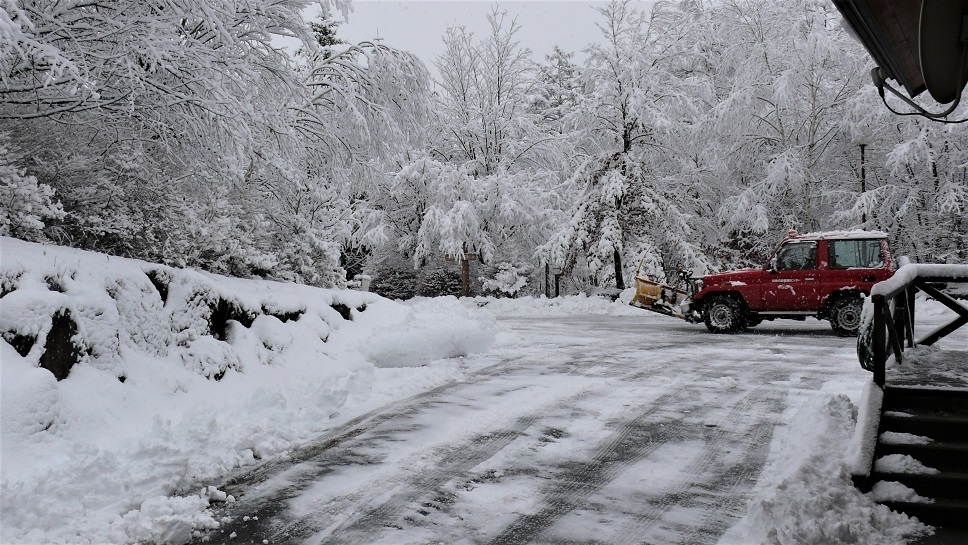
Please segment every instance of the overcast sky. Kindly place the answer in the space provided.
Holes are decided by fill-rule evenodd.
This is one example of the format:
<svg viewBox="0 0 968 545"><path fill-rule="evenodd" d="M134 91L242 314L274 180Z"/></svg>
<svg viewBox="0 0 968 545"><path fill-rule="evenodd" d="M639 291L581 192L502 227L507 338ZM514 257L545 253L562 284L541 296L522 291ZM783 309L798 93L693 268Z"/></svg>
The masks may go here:
<svg viewBox="0 0 968 545"><path fill-rule="evenodd" d="M384 44L413 53L423 60L429 69L436 74L433 63L443 50L442 37L449 26L464 26L480 39L489 32L486 17L495 4L507 11L509 16L516 17L520 30L517 36L522 45L533 50L535 60L542 61L556 44L564 50L578 53L576 60L583 58L580 52L588 43L599 40L600 33L595 24L602 19L592 6L604 7L604 1L556 0L505 1L499 2L443 0L410 0L404 1L352 0L353 11L337 30L337 36L345 41L353 43L380 37Z"/></svg>

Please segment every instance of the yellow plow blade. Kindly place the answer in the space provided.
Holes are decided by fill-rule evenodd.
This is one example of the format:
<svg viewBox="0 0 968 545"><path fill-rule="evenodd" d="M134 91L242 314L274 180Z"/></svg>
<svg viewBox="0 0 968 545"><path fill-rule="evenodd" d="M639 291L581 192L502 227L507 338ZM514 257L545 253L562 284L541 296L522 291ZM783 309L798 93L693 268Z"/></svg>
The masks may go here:
<svg viewBox="0 0 968 545"><path fill-rule="evenodd" d="M630 304L635 307L685 319L680 309L680 304L689 296L686 291L665 284L661 284L637 275L635 279L636 283L636 293Z"/></svg>

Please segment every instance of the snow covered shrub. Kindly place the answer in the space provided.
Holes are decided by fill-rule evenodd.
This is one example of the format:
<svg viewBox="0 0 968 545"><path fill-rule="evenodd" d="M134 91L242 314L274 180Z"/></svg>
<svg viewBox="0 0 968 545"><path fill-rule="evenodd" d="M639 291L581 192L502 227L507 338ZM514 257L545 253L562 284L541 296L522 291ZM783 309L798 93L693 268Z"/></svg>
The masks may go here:
<svg viewBox="0 0 968 545"><path fill-rule="evenodd" d="M2 269L4 270L0 270L0 297L3 297L16 290L19 283L19 280L24 271L22 269L14 270Z"/></svg>
<svg viewBox="0 0 968 545"><path fill-rule="evenodd" d="M492 278L480 277L483 291L489 295L516 297L528 283L528 275L530 267L526 265L515 265L511 263L503 262L497 265L496 271Z"/></svg>
<svg viewBox="0 0 968 545"><path fill-rule="evenodd" d="M76 272L57 270L20 275L18 289L6 295L0 308L0 328L4 339L14 347L20 355L32 361L34 365L48 369L59 380L66 378L75 364L85 362L104 370L115 370L119 364L119 351L118 316L106 291L93 288L75 280Z"/></svg>
<svg viewBox="0 0 968 545"><path fill-rule="evenodd" d="M156 290L161 300L162 304L166 304L168 297L169 285L171 281L171 273L162 269L151 269L144 272Z"/></svg>
<svg viewBox="0 0 968 545"><path fill-rule="evenodd" d="M242 363L233 347L224 341L230 337L229 320L242 319L250 326L256 313L247 310L236 302L226 300L199 279L188 275L176 277L170 287L172 300L171 319L171 328L176 346L174 350L180 357L185 367L210 379L220 380L229 369L241 370Z"/></svg>
<svg viewBox="0 0 968 545"><path fill-rule="evenodd" d="M207 378L220 381L228 370L242 371L242 363L236 351L228 344L211 337L205 336L194 339L181 354L182 361L187 368Z"/></svg>
<svg viewBox="0 0 968 545"><path fill-rule="evenodd" d="M462 284L460 272L449 268L435 268L422 276L420 283L419 294L426 297L436 297L449 295L456 296L460 296Z"/></svg>
<svg viewBox="0 0 968 545"><path fill-rule="evenodd" d="M164 356L168 354L169 346L172 342L171 321L164 308L164 303L167 296L167 284L170 280L170 272L154 269L146 278L131 277L108 280L107 291L116 304L119 330L118 334L139 350L155 356ZM154 278L160 282L163 278L169 278L162 284L155 284Z"/></svg>
<svg viewBox="0 0 968 545"><path fill-rule="evenodd" d="M346 272L340 265L340 248L338 244L321 233L316 233L308 229L289 238L278 254L280 272L275 272L272 276L277 279L323 287L344 287Z"/></svg>
<svg viewBox="0 0 968 545"><path fill-rule="evenodd" d="M178 347L188 347L195 339L210 334L209 321L212 307L217 299L216 295L209 290L201 286L191 284L185 277L176 278L170 287L172 300L171 317L171 328L174 335L173 340Z"/></svg>
<svg viewBox="0 0 968 545"><path fill-rule="evenodd" d="M417 273L409 259L391 257L384 260L373 268L373 278L370 285L371 291L389 299L407 300L413 298L417 292Z"/></svg>
<svg viewBox="0 0 968 545"><path fill-rule="evenodd" d="M212 202L197 210L188 209L184 225L170 254L170 264L180 267L197 267L214 273L240 277L265 276L279 265L275 255L262 249L260 241L263 232L268 226L266 221L261 217L242 218L242 213L227 203Z"/></svg>
<svg viewBox="0 0 968 545"><path fill-rule="evenodd" d="M25 169L20 169L12 164L5 135L0 134L0 235L7 235L28 240L39 241L45 238L41 230L45 227L44 219L60 219L65 215L60 203L51 201L55 191L46 184L38 183L36 177L26 174Z"/></svg>

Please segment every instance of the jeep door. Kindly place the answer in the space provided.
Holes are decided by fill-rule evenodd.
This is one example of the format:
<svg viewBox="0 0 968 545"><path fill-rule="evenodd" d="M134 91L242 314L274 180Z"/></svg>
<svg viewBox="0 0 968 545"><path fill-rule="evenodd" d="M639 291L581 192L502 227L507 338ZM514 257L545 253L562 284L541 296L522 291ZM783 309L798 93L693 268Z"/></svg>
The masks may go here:
<svg viewBox="0 0 968 545"><path fill-rule="evenodd" d="M818 240L792 240L783 244L776 253L774 259L771 263L775 264L763 287L761 306L763 311L813 311L819 309L822 295L818 267Z"/></svg>
<svg viewBox="0 0 968 545"><path fill-rule="evenodd" d="M886 243L879 239L848 239L838 240L827 240L826 270L823 276L825 286L824 296L839 289L856 288L865 292L869 292L872 285L891 276L889 257L885 260L885 255L889 255L885 247Z"/></svg>

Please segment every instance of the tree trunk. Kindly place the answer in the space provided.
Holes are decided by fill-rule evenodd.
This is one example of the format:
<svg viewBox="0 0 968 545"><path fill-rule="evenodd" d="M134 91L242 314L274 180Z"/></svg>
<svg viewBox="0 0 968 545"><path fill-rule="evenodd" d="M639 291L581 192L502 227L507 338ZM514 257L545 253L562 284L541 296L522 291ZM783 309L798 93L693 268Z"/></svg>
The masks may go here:
<svg viewBox="0 0 968 545"><path fill-rule="evenodd" d="M621 256L619 250L615 249L613 255L616 284L616 288L620 290L624 290L625 288L624 280L622 270L623 270Z"/></svg>
<svg viewBox="0 0 968 545"><path fill-rule="evenodd" d="M467 258L467 254L465 253L461 262L461 297L470 297L469 260Z"/></svg>

